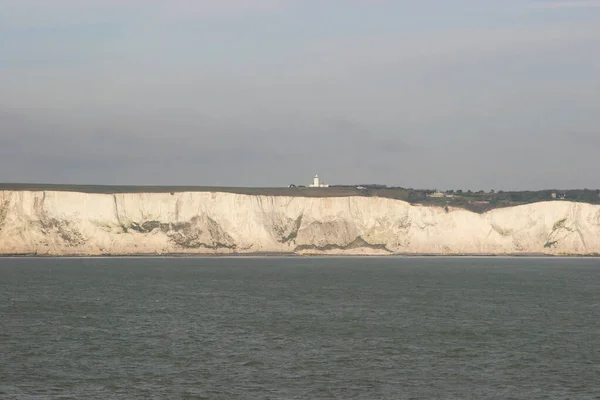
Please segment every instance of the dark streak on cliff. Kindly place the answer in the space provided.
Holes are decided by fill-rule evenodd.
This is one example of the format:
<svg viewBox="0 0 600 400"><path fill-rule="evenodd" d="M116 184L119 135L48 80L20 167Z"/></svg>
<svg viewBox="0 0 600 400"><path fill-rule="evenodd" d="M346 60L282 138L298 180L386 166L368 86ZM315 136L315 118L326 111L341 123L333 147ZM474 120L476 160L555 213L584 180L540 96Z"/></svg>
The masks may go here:
<svg viewBox="0 0 600 400"><path fill-rule="evenodd" d="M355 240L350 243L346 245L329 244L324 246L308 245L300 245L295 248L294 251L295 252L306 250L316 250L320 251L337 250L348 250L362 248L367 248L375 250L382 250L387 252L392 253L384 244L371 244L366 241L359 235Z"/></svg>

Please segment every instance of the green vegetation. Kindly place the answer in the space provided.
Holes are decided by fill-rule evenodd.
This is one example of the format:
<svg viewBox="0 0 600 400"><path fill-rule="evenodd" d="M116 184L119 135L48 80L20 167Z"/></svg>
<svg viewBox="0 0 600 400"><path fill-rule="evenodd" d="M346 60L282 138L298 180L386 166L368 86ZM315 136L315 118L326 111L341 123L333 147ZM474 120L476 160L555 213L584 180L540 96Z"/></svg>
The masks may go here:
<svg viewBox="0 0 600 400"><path fill-rule="evenodd" d="M529 191L493 191L487 192L480 190L476 192L469 190L450 190L443 192L438 192L434 190L418 189L410 189L394 187L387 187L380 185L360 185L366 189L359 191L362 196L374 196L391 198L405 201L415 204L429 205L442 207L446 210L450 207L457 207L480 213L493 209L549 201L567 201L582 202L592 204L600 204L600 190L583 189L579 190L551 190ZM348 186L335 186L332 188L352 188Z"/></svg>
<svg viewBox="0 0 600 400"><path fill-rule="evenodd" d="M134 222L133 221L129 227L132 230L142 233L147 233L152 231L152 230L161 228L162 224L158 221L147 221L141 224L139 224Z"/></svg>
<svg viewBox="0 0 600 400"><path fill-rule="evenodd" d="M303 213L295 220L293 228L290 233L286 236L282 237L279 241L281 243L286 243L291 241L295 239L301 226L303 217Z"/></svg>

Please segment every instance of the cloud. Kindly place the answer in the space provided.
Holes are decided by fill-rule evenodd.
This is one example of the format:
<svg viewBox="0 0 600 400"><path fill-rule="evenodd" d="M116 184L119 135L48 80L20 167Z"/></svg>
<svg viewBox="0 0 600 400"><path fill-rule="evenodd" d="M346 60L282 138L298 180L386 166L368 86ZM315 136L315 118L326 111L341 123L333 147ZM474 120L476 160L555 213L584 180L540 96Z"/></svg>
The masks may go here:
<svg viewBox="0 0 600 400"><path fill-rule="evenodd" d="M530 5L530 8L539 9L557 9L580 8L600 8L600 1L596 0L588 0L586 1L556 1L538 2Z"/></svg>

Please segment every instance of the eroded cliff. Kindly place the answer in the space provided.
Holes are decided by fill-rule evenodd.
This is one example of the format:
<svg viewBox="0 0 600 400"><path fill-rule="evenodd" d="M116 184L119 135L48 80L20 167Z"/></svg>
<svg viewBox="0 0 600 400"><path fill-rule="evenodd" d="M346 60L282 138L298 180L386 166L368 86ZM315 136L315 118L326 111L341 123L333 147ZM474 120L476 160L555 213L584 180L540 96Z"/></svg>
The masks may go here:
<svg viewBox="0 0 600 400"><path fill-rule="evenodd" d="M562 201L546 202L493 210L483 214L472 213L463 209L417 206L398 200L374 197L350 197L318 198L246 195L216 192L136 193L107 194L51 191L8 191L0 191L0 254L79 255L162 254L179 253L204 254L261 253L335 254L502 254L531 253L585 255L600 254L600 206Z"/></svg>

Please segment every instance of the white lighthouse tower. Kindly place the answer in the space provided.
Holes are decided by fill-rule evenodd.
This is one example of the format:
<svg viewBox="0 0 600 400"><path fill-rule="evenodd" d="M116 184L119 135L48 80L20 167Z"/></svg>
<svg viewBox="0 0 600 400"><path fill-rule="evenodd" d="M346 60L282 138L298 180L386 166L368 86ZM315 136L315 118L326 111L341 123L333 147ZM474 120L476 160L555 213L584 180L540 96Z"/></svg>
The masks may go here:
<svg viewBox="0 0 600 400"><path fill-rule="evenodd" d="M329 185L320 183L320 180L318 175L315 175L314 179L313 180L313 184L310 185L310 187L323 188L329 187Z"/></svg>
<svg viewBox="0 0 600 400"><path fill-rule="evenodd" d="M320 187L320 182L318 174L317 176L316 174L313 180L313 184L312 187Z"/></svg>

